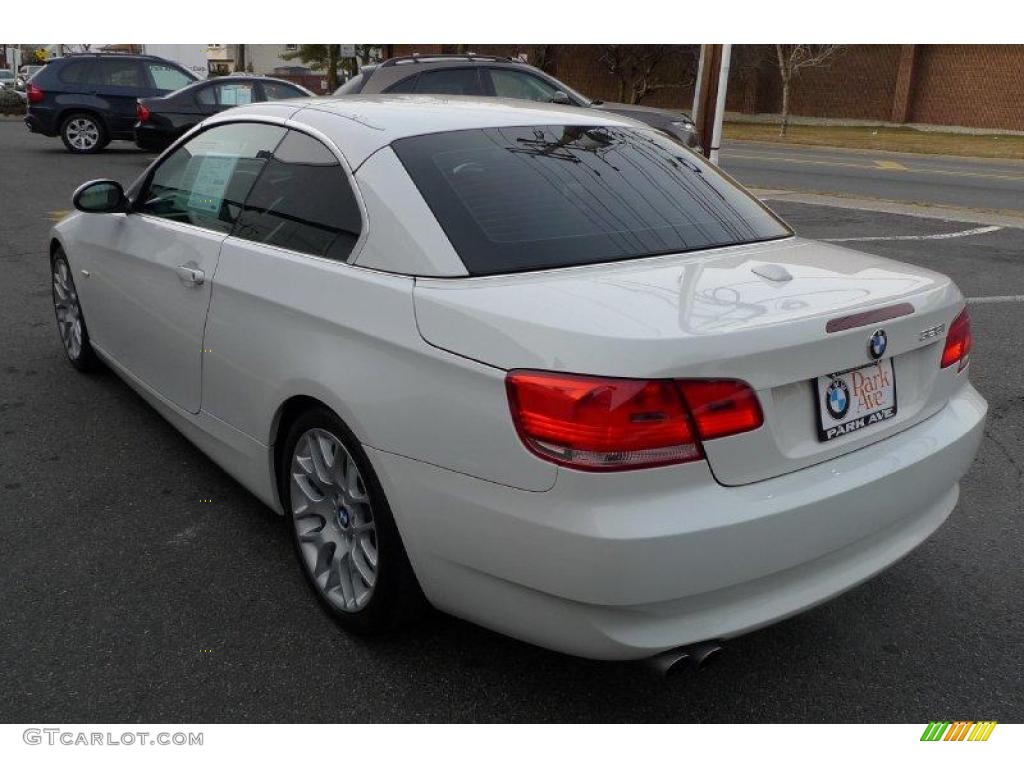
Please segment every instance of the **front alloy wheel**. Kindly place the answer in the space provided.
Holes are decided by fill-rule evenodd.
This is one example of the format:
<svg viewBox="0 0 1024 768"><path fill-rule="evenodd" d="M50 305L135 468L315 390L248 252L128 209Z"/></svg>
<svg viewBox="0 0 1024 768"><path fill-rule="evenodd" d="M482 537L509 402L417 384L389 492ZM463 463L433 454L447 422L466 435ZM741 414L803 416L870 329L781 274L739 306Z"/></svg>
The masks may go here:
<svg viewBox="0 0 1024 768"><path fill-rule="evenodd" d="M78 295L68 262L63 252L58 250L52 260L52 292L56 318L60 336L69 360L75 368L81 371L95 370L98 363L92 348Z"/></svg>

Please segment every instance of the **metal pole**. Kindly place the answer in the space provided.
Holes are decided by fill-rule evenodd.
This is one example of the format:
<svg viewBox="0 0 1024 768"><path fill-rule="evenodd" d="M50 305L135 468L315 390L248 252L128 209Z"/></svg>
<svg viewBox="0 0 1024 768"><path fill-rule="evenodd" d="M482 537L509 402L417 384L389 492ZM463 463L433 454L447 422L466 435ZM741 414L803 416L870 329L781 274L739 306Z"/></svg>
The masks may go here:
<svg viewBox="0 0 1024 768"><path fill-rule="evenodd" d="M714 126L709 158L712 163L717 165L719 161L719 151L721 143L722 129L731 56L731 44L722 45L721 62L718 75L718 83L714 119Z"/></svg>
<svg viewBox="0 0 1024 768"><path fill-rule="evenodd" d="M701 88L702 84L706 58L706 53L707 45L701 44L698 65L695 82L692 109L690 117L697 125L699 107L701 98Z"/></svg>

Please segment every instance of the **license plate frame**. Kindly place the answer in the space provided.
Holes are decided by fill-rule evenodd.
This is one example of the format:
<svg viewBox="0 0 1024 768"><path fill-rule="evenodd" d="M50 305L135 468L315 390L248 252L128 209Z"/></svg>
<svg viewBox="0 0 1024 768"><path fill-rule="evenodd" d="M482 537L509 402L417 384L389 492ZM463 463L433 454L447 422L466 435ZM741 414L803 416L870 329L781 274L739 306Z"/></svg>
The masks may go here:
<svg viewBox="0 0 1024 768"><path fill-rule="evenodd" d="M896 417L898 409L898 391L895 372L895 362L891 357L861 366L817 377L809 382L814 396L816 415L815 423L818 439L821 443L826 443ZM834 388L844 392L835 396L841 402L843 394L847 399L847 410L837 418L826 402L832 382L838 380L846 385L838 385ZM865 411L862 398L872 399L878 394L882 395L880 404L871 403ZM865 394L864 390L869 384L875 388ZM855 373L862 377L859 382L855 381ZM884 385L887 372L889 385ZM891 392L891 401L887 395Z"/></svg>

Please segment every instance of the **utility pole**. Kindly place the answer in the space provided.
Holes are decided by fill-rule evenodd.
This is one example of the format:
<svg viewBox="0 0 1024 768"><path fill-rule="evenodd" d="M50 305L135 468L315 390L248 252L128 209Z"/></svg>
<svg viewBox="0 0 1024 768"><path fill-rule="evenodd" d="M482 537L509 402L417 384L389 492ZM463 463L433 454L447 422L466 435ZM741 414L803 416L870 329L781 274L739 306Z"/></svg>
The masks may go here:
<svg viewBox="0 0 1024 768"><path fill-rule="evenodd" d="M703 44L701 50L694 100L693 119L699 131L704 155L714 163L718 163L718 152L720 145L731 50L731 45Z"/></svg>
<svg viewBox="0 0 1024 768"><path fill-rule="evenodd" d="M714 165L719 165L719 151L721 143L722 133L731 56L731 44L724 44L722 49L719 67L715 111L713 123L712 139L709 158Z"/></svg>

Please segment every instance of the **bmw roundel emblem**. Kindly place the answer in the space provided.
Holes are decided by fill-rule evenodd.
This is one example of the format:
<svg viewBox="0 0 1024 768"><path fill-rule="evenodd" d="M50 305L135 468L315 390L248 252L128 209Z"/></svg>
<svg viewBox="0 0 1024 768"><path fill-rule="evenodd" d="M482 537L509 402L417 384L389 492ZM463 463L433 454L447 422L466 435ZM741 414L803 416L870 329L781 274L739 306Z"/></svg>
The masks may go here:
<svg viewBox="0 0 1024 768"><path fill-rule="evenodd" d="M877 330L871 336L868 343L868 352L871 359L876 360L880 359L885 353L887 346L887 336L884 330Z"/></svg>
<svg viewBox="0 0 1024 768"><path fill-rule="evenodd" d="M837 420L842 418L847 414L850 404L850 396L848 387L845 381L841 378L834 378L825 391L825 402L826 408L833 419Z"/></svg>

